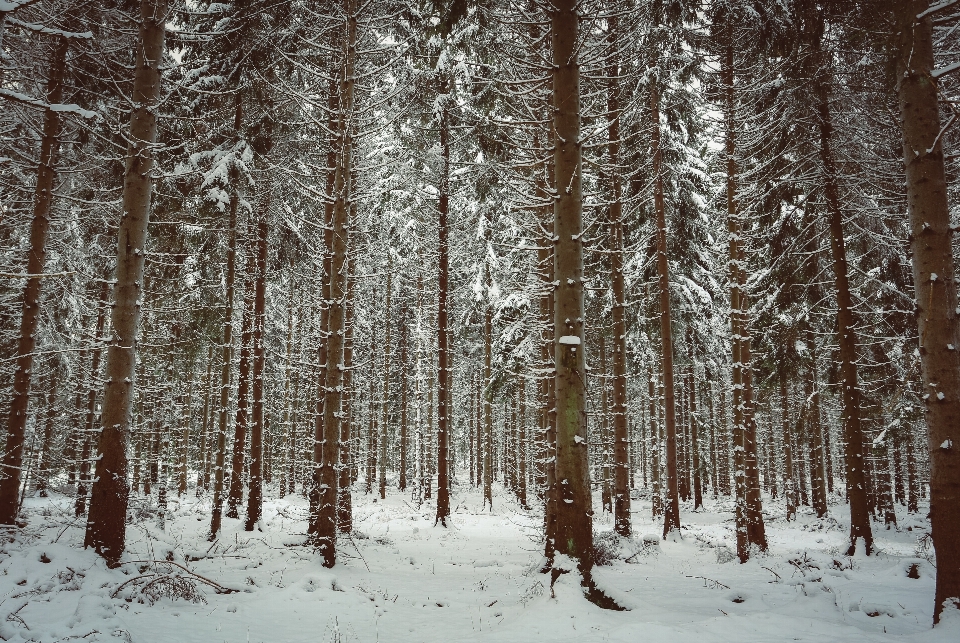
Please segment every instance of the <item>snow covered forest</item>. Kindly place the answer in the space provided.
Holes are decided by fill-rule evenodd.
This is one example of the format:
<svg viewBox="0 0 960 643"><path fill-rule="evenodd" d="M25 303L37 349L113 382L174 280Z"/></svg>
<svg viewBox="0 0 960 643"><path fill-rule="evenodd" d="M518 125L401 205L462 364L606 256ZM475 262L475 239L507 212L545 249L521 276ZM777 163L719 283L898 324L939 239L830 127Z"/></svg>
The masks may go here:
<svg viewBox="0 0 960 643"><path fill-rule="evenodd" d="M960 339L956 273L960 249L960 0L0 0L0 409L6 430L0 470L0 640L53 641L697 641L951 641L960 639Z"/></svg>

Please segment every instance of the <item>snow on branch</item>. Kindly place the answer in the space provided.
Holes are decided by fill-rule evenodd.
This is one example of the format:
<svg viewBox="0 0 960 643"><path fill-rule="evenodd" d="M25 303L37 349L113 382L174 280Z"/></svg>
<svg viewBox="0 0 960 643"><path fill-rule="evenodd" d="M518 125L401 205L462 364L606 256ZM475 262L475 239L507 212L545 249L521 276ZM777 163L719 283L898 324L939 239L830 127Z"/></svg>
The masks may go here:
<svg viewBox="0 0 960 643"><path fill-rule="evenodd" d="M960 0L944 0L929 7L921 13L917 15L917 20L922 20L926 17L957 4Z"/></svg>
<svg viewBox="0 0 960 643"><path fill-rule="evenodd" d="M47 35L54 35L69 39L92 39L93 35L91 31L81 32L72 32L33 23L24 22L14 18L8 18L8 23L28 30Z"/></svg>
<svg viewBox="0 0 960 643"><path fill-rule="evenodd" d="M84 118L92 119L98 117L96 112L84 109L75 104L50 104L22 93L9 90L4 88L0 88L0 98L7 99L40 109L63 113L71 113Z"/></svg>

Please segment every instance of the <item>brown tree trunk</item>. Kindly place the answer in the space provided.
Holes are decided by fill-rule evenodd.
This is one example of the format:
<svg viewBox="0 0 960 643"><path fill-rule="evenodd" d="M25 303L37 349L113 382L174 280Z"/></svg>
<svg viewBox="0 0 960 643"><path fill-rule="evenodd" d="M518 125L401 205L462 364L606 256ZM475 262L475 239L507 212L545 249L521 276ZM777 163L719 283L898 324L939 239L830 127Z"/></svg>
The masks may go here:
<svg viewBox="0 0 960 643"><path fill-rule="evenodd" d="M142 288L147 232L151 206L153 153L157 135L157 119L154 107L160 96L160 64L163 52L167 7L167 0L141 0L140 20L129 134L130 143L127 154L124 180L122 214L118 232L118 250L112 319L113 340L108 349L105 390L102 407L103 429L99 439L98 457L85 536L85 547L92 547L112 565L116 565L123 552L129 491L127 455L135 380L137 343L141 304L144 294Z"/></svg>
<svg viewBox="0 0 960 643"><path fill-rule="evenodd" d="M836 163L832 146L833 126L829 102L829 69L819 69L815 81L815 90L818 102L818 122L820 137L820 159L822 166L825 196L829 218L829 227L838 309L838 339L840 358L840 377L842 384L842 417L846 446L845 453L847 492L850 507L851 523L849 555L855 553L857 540L862 537L867 555L872 552L872 537L864 471L863 434L861 423L860 394L856 362L857 339L848 274L847 256L843 228L843 215L840 199ZM819 54L819 41L815 47Z"/></svg>
<svg viewBox="0 0 960 643"><path fill-rule="evenodd" d="M267 178L261 198L260 210L257 224L255 278L252 344L253 359L252 368L253 388L249 475L249 490L245 524L245 531L252 531L262 517L263 483L264 403L264 381L265 353L264 341L267 271L268 235L268 219L273 188L271 179Z"/></svg>
<svg viewBox="0 0 960 643"><path fill-rule="evenodd" d="M237 168L231 168L230 177L234 187L230 194L229 210L224 305L224 340L222 348L220 395L218 426L215 447L214 486L209 541L216 541L221 527L225 485L226 436L230 401L232 355L233 351L233 325L236 275L237 236L237 213L239 202L239 193L236 186L239 182L239 174ZM238 137L242 122L242 95L238 92L235 98L235 113L234 132Z"/></svg>
<svg viewBox="0 0 960 643"><path fill-rule="evenodd" d="M42 498L48 497L48 485L54 469L53 441L56 417L60 409L57 399L57 387L56 368L52 367L47 378L47 391L45 396L46 414L42 440L38 457L36 480L36 490Z"/></svg>
<svg viewBox="0 0 960 643"><path fill-rule="evenodd" d="M556 184L565 188L557 190L554 204L555 274L555 309L554 316L557 426L556 437L557 524L555 542L547 548L548 553L558 552L576 560L584 583L589 583L593 563L592 506L586 436L584 323L582 217L582 180L580 130L580 68L578 56L581 18L576 0L555 0L550 16L553 48L553 126L556 137L555 154Z"/></svg>
<svg viewBox="0 0 960 643"><path fill-rule="evenodd" d="M784 498L786 505L786 521L796 520L797 507L796 492L794 484L794 467L791 430L790 401L788 393L787 376L785 369L781 367L779 377L781 404L781 417L782 447L784 466L783 474L784 478Z"/></svg>
<svg viewBox="0 0 960 643"><path fill-rule="evenodd" d="M383 379L382 420L378 444L379 450L379 493L382 500L386 498L386 485L387 445L389 433L389 405L391 358L391 309L392 287L392 257L388 251L388 270L386 283L385 330Z"/></svg>
<svg viewBox="0 0 960 643"><path fill-rule="evenodd" d="M354 73L356 52L357 20L354 0L343 0L346 19L344 39L344 61L340 79L339 94L338 152L339 158L335 172L333 189L334 201L330 233L332 237L330 245L329 295L327 299L326 351L324 387L323 415L316 432L318 440L314 452L316 463L313 494L318 494L316 513L312 515L309 531L313 536L313 542L322 555L324 567L334 567L336 558L337 503L340 426L342 415L343 374L347 264L353 151ZM381 494L385 496L385 480L381 480Z"/></svg>
<svg viewBox="0 0 960 643"><path fill-rule="evenodd" d="M755 432L752 413L752 391L751 362L745 286L744 253L741 242L743 229L737 198L738 180L736 158L736 108L733 25L728 22L724 29L725 44L720 73L723 96L725 151L727 159L727 174L726 187L729 246L730 316L731 320L733 388L733 434L736 495L736 522L737 554L742 563L749 559L751 543L766 549L765 539L755 543L753 539L763 535L762 517L759 513L759 499L758 476L756 469Z"/></svg>
<svg viewBox="0 0 960 643"><path fill-rule="evenodd" d="M692 363L688 381L689 383L689 407L691 434L691 442L693 481L694 509L697 509L703 506L703 498L701 468L699 448L699 422L697 414L696 381L693 366Z"/></svg>
<svg viewBox="0 0 960 643"><path fill-rule="evenodd" d="M827 492L824 477L823 436L824 428L820 418L819 388L816 378L814 364L812 362L808 380L813 389L809 396L811 401L807 417L807 425L810 438L810 457L812 505L818 518L826 517L828 511L827 502Z"/></svg>
<svg viewBox="0 0 960 643"><path fill-rule="evenodd" d="M528 440L526 426L526 378L521 375L519 383L519 406L518 445L519 463L518 480L519 484L518 493L518 500L523 508L528 508L527 494L528 466Z"/></svg>
<svg viewBox="0 0 960 643"><path fill-rule="evenodd" d="M960 437L957 432L960 425L960 331L957 312L957 287L955 278L950 211L948 205L936 79L934 75L932 20L930 16L917 20L917 16L928 9L929 0L891 2L899 31L899 47L896 51L898 88L911 234L910 238L917 312L924 405L930 463L930 507L931 527L937 562L937 572L934 623L938 622L947 599L960 604Z"/></svg>
<svg viewBox="0 0 960 643"><path fill-rule="evenodd" d="M181 419L180 442L178 470L178 485L177 490L179 496L186 494L188 483L187 476L187 472L189 460L190 442L190 430L192 410L192 398L194 375L192 369L188 374L189 380L187 387L186 402L182 410Z"/></svg>
<svg viewBox="0 0 960 643"><path fill-rule="evenodd" d="M244 282L244 288L237 395L230 479L226 517L239 519L239 508L242 502L246 463L246 453L250 406L251 371L255 297L256 293L256 264L253 250L255 235L255 222L251 219L247 225L246 243L249 248L247 253Z"/></svg>
<svg viewBox="0 0 960 643"><path fill-rule="evenodd" d="M437 462L438 475L437 488L437 510L435 524L439 522L446 528L450 511L448 446L451 427L450 416L452 412L450 381L452 370L452 356L448 346L449 236L448 218L450 183L449 109L446 99L440 109L440 141L442 161L438 207L438 305L437 328L438 356L438 407ZM450 83L444 79L442 91L449 91Z"/></svg>
<svg viewBox="0 0 960 643"><path fill-rule="evenodd" d="M44 113L44 120L34 197L33 217L30 230L26 275L38 275L27 279L24 290L11 404L8 418L6 447L3 457L0 484L0 524L15 524L19 510L21 471L33 362L40 311L40 292L47 251L46 244L50 222L57 159L60 143L61 113L48 108ZM47 102L52 105L61 103L69 38L59 37L52 54L47 85Z"/></svg>
<svg viewBox="0 0 960 643"><path fill-rule="evenodd" d="M627 537L631 536L631 499L628 485L631 469L628 457L626 347L624 256L623 208L622 201L622 182L620 168L620 90L618 81L620 70L619 50L614 45L614 53L609 60L607 106L609 119L607 150L609 159L611 199L609 212L610 258L612 302L613 362L612 398L613 442L613 462L614 530L622 536ZM608 28L611 40L616 42L620 31L619 20L615 12L609 21Z"/></svg>
<svg viewBox="0 0 960 643"><path fill-rule="evenodd" d="M400 414L398 466L398 490L405 491L407 487L408 469L409 424L408 413L408 399L407 384L409 380L408 355L408 325L407 310L405 309L401 313L402 319L398 331L400 336L399 377L401 384L400 389Z"/></svg>
<svg viewBox="0 0 960 643"><path fill-rule="evenodd" d="M663 538L667 538L675 530L679 536L680 525L676 409L674 385L674 366L669 267L667 253L667 229L663 186L660 124L660 100L658 79L650 78L650 102L652 129L652 153L654 192L657 232L657 269L660 311L661 354L665 443L665 465L666 473Z"/></svg>
<svg viewBox="0 0 960 643"><path fill-rule="evenodd" d="M204 387L204 399L201 420L199 458L199 469L196 484L196 497L209 490L209 465L210 457L209 452L210 448L209 431L210 425L209 421L210 405L210 400L212 392L213 345L208 347L207 372Z"/></svg>
<svg viewBox="0 0 960 643"><path fill-rule="evenodd" d="M353 275L353 261L348 259L345 311L345 321L343 391L344 401L347 411L340 417L340 467L338 489L338 506L337 527L340 533L350 534L353 530L351 486L355 479L355 449L353 445L353 424L354 420L353 405L355 398L353 388L353 357L354 335L353 326L355 281ZM355 202L351 201L350 220L355 220Z"/></svg>
<svg viewBox="0 0 960 643"><path fill-rule="evenodd" d="M492 305L488 302L484 302L484 373L482 394L483 398L483 419L484 423L482 456L483 462L483 504L492 511L493 450L492 376L492 320L493 316ZM487 273L488 294L489 294L490 274L489 264L485 269Z"/></svg>
<svg viewBox="0 0 960 643"><path fill-rule="evenodd" d="M103 281L97 300L98 312L93 335L93 345L90 375L87 388L87 403L85 419L83 425L75 507L75 516L80 518L86 511L87 492L90 479L91 460L90 453L94 437L95 426L97 425L96 406L98 388L100 383L100 371L101 353L100 344L104 339L104 331L106 319L107 299L109 292L109 284Z"/></svg>
<svg viewBox="0 0 960 643"><path fill-rule="evenodd" d="M656 409L657 396L655 381L652 368L648 372L648 411L652 444L650 449L652 456L652 469L651 473L652 485L652 497L651 502L652 516L654 520L663 515L663 495L661 487L661 455L660 431Z"/></svg>

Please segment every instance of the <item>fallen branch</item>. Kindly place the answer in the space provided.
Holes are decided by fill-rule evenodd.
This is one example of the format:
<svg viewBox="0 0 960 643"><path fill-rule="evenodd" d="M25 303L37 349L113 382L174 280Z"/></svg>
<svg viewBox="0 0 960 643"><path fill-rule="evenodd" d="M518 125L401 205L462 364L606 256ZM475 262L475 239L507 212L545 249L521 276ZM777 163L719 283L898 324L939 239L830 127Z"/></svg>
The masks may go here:
<svg viewBox="0 0 960 643"><path fill-rule="evenodd" d="M162 560L135 560L133 561L126 561L120 564L162 564L171 565L179 568L186 572L200 581L214 588L217 594L224 594L239 593L241 590L226 587L214 581L192 571L180 564L172 561ZM150 574L139 577L141 578L150 576L156 574ZM124 585L130 582L128 580Z"/></svg>

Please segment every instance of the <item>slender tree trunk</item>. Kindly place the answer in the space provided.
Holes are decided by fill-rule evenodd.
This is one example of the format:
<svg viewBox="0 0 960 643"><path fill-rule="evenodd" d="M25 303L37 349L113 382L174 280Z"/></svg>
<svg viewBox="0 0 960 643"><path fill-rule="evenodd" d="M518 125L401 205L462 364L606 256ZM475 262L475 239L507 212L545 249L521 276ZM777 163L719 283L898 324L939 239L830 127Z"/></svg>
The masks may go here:
<svg viewBox="0 0 960 643"><path fill-rule="evenodd" d="M691 363L691 369L689 377L689 394L692 462L693 478L694 506L695 510L703 506L703 499L700 456L699 449L699 423L697 415L696 398L696 385L693 367Z"/></svg>
<svg viewBox="0 0 960 643"><path fill-rule="evenodd" d="M234 187L230 194L224 304L224 338L222 349L219 413L215 450L214 481L214 489L209 540L216 541L221 527L225 486L224 479L226 451L226 437L230 402L234 307L235 293L237 241L237 211L239 203L239 193L236 186L239 182L238 169L232 168L230 172L231 183ZM234 132L238 136L242 121L242 94L236 93Z"/></svg>
<svg viewBox="0 0 960 643"><path fill-rule="evenodd" d="M210 402L212 387L213 346L211 344L208 349L207 372L204 387L204 399L201 420L199 458L199 469L196 484L196 494L199 498L209 487L209 452L210 442L208 433L210 426L209 422Z"/></svg>
<svg viewBox="0 0 960 643"><path fill-rule="evenodd" d="M401 323L398 330L400 337L399 377L401 384L400 389L400 408L398 486L398 490L405 491L407 487L409 431L408 422L408 403L407 384L409 380L408 365L408 327L407 310L403 309Z"/></svg>
<svg viewBox="0 0 960 643"><path fill-rule="evenodd" d="M100 342L104 340L104 331L106 319L107 299L109 292L108 282L103 281L97 300L98 312L93 337L93 345L90 375L87 388L87 403L85 420L83 424L77 491L75 501L75 516L80 518L86 511L87 492L90 479L91 459L90 454L95 428L98 422L96 411L97 392L100 384L101 356Z"/></svg>
<svg viewBox="0 0 960 643"><path fill-rule="evenodd" d="M246 456L250 403L251 371L255 297L256 293L256 264L253 252L253 241L255 237L255 222L251 220L247 225L246 241L250 249L247 254L244 280L243 313L241 325L241 344L240 351L236 409L229 490L226 517L239 519L239 508L243 499L243 490L246 465Z"/></svg>
<svg viewBox="0 0 960 643"><path fill-rule="evenodd" d="M816 372L812 362L808 380L812 388L812 392L809 396L811 402L807 417L808 431L810 435L811 471L811 486L812 504L818 518L824 518L827 514L827 492L824 479L823 436L824 428L820 418L819 386L816 380Z"/></svg>
<svg viewBox="0 0 960 643"><path fill-rule="evenodd" d="M160 64L163 52L167 7L167 0L141 0L141 15L132 101L128 148L125 171L121 220L118 231L118 249L112 320L113 340L108 349L106 381L102 413L103 429L99 439L98 457L85 536L85 547L92 547L112 565L117 565L124 548L127 506L129 496L127 450L129 438L136 370L137 335L139 326L146 241L151 206L153 151L157 135L157 119L154 107L160 96Z"/></svg>
<svg viewBox="0 0 960 643"><path fill-rule="evenodd" d="M846 447L845 455L847 491L851 515L849 556L854 553L858 539L863 538L867 555L872 552L872 537L864 471L863 434L861 423L860 395L856 362L857 339L843 229L843 218L834 153L832 148L833 126L829 102L829 70L820 69L815 81L815 90L818 102L818 123L820 134L820 159L822 166L825 196L829 218L829 229L838 307L838 342L840 350L840 377L842 384L842 421L844 428Z"/></svg>
<svg viewBox="0 0 960 643"><path fill-rule="evenodd" d="M917 313L924 406L930 463L930 506L931 528L937 560L937 572L934 623L938 622L946 602L960 603L960 437L957 433L960 422L960 325L957 313L957 286L955 278L950 213L948 205L936 79L931 74L934 67L932 17L915 18L929 6L928 0L892 2L899 31L899 49L896 53L898 87L911 233L910 238Z"/></svg>
<svg viewBox="0 0 960 643"><path fill-rule="evenodd" d="M264 404L264 383L265 351L264 342L267 271L268 233L268 219L273 188L271 179L267 177L261 198L260 210L257 223L255 277L252 342L253 361L252 366L252 418L250 448L249 481L249 493L246 513L245 530L252 531L259 522L262 515L263 486Z"/></svg>
<svg viewBox="0 0 960 643"><path fill-rule="evenodd" d="M355 449L353 445L353 424L354 420L353 405L355 398L353 387L353 359L354 333L353 326L355 281L353 275L353 260L348 260L346 269L348 273L347 278L345 312L345 320L343 392L346 413L341 415L340 442L340 468L338 488L338 506L337 527L340 533L350 534L353 530L352 509L352 493L351 486L355 479L354 471L355 465ZM355 202L351 200L350 220L355 220Z"/></svg>
<svg viewBox="0 0 960 643"><path fill-rule="evenodd" d="M787 376L785 369L781 367L779 375L781 406L782 447L784 466L783 472L784 480L784 498L786 505L786 521L796 520L797 504L794 482L794 467L791 430L790 401L788 393Z"/></svg>
<svg viewBox="0 0 960 643"><path fill-rule="evenodd" d="M650 78L650 102L652 127L652 144L654 195L657 231L657 263L660 315L662 381L664 392L663 408L666 449L665 457L666 479L663 537L667 538L671 533L680 529L679 492L676 417L676 404L674 387L673 342L670 297L670 281L667 251L667 229L663 186L660 123L660 101L658 79Z"/></svg>
<svg viewBox="0 0 960 643"><path fill-rule="evenodd" d="M21 472L33 362L40 311L41 277L26 279L24 290L11 404L7 428L7 440L2 463L3 476L0 480L0 524L15 524L19 510ZM50 223L57 158L59 153L61 126L61 112L48 108L44 114L37 179L34 192L34 207L30 231L26 275L39 275L43 273L47 253L46 244ZM69 38L59 37L52 54L47 85L47 102L52 105L61 103Z"/></svg>
<svg viewBox="0 0 960 643"><path fill-rule="evenodd" d="M528 508L527 494L528 480L528 440L526 426L526 378L521 376L519 383L519 424L518 428L519 478L518 500L523 508Z"/></svg>
<svg viewBox="0 0 960 643"><path fill-rule="evenodd" d="M382 413L382 425L380 429L379 446L379 492L381 499L385 499L386 492L387 445L389 433L389 405L391 358L391 309L392 287L392 255L388 255L388 270L386 284L386 301L384 355Z"/></svg>
<svg viewBox="0 0 960 643"><path fill-rule="evenodd" d="M330 251L329 292L327 303L326 347L324 401L316 432L318 440L314 452L316 463L313 494L317 494L317 511L311 518L310 532L314 543L322 555L324 567L334 567L336 558L337 503L340 426L342 418L342 403L347 260L352 177L354 69L356 52L357 15L354 0L344 0L346 22L343 42L345 49L339 89L340 112L339 129L339 162L336 166L333 189L334 200L332 218ZM385 495L385 480L381 480L381 495Z"/></svg>
<svg viewBox="0 0 960 643"><path fill-rule="evenodd" d="M576 560L584 583L590 583L593 562L592 507L586 434L584 326L582 220L582 177L580 135L580 68L578 56L580 15L577 0L555 0L551 14L551 27L553 47L553 84L556 185L561 186L554 201L555 276L555 338L557 434L556 462L557 498L557 526L555 543L547 548L548 553L558 552Z"/></svg>
<svg viewBox="0 0 960 643"><path fill-rule="evenodd" d="M438 208L438 305L437 328L438 356L438 411L437 456L438 479L437 484L437 509L435 522L447 527L447 519L450 515L448 445L451 426L450 418L452 411L450 381L452 370L452 355L448 345L449 331L448 327L449 271L449 228L448 219L450 184L449 108L447 101L441 98L440 119L440 139L442 162ZM449 82L444 79L442 92L449 91Z"/></svg>
<svg viewBox="0 0 960 643"><path fill-rule="evenodd" d="M648 371L648 411L650 426L652 445L650 450L652 455L652 470L651 474L652 484L652 496L651 500L652 516L654 520L663 515L663 497L661 486L661 460L660 431L657 419L656 405L657 399L655 380L652 368Z"/></svg>
<svg viewBox="0 0 960 643"><path fill-rule="evenodd" d="M177 488L178 496L186 494L188 485L187 472L189 460L190 442L190 429L192 410L192 398L194 375L192 370L187 374L190 379L187 385L186 403L184 405L181 416L180 445L180 451L179 455Z"/></svg>
<svg viewBox="0 0 960 643"><path fill-rule="evenodd" d="M51 368L47 380L47 391L45 396L46 414L42 440L37 465L37 478L36 490L42 498L48 497L48 491L49 481L54 469L53 441L56 417L60 408L57 402L57 387L56 368Z"/></svg>
<svg viewBox="0 0 960 643"><path fill-rule="evenodd" d="M492 376L492 321L493 315L492 306L489 302L485 302L484 307L484 374L482 395L483 399L483 418L484 422L483 439L483 504L492 511L493 448ZM490 285L489 267L487 265L487 284Z"/></svg>
<svg viewBox="0 0 960 643"><path fill-rule="evenodd" d="M67 484L72 487L75 483L78 470L78 445L82 438L82 415L84 384L84 378L79 375L76 379L76 385L74 399L74 408L71 418L70 430L66 438L66 444L64 450L64 455L67 460ZM81 373L86 360L87 350L80 350L77 362L77 371ZM86 327L86 320L80 322L81 327Z"/></svg>
<svg viewBox="0 0 960 643"><path fill-rule="evenodd" d="M726 41L720 71L723 94L725 137L725 149L727 160L727 211L729 242L730 321L732 338L733 422L734 469L736 500L735 516L737 553L742 564L749 559L749 543L747 510L746 447L746 425L744 395L745 383L743 345L742 295L741 290L740 244L741 232L736 191L737 187L735 103L734 70L734 44L733 25L728 23L724 28Z"/></svg>

